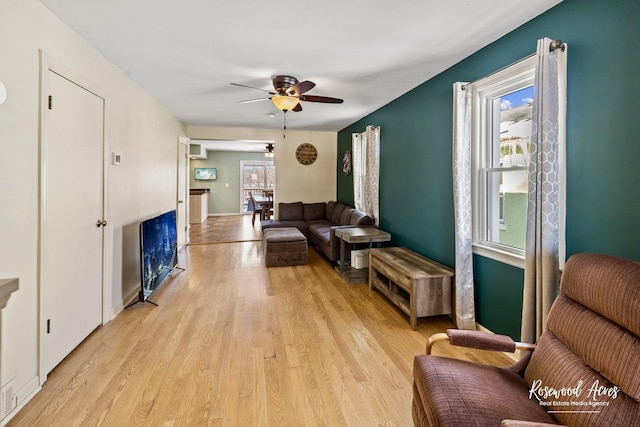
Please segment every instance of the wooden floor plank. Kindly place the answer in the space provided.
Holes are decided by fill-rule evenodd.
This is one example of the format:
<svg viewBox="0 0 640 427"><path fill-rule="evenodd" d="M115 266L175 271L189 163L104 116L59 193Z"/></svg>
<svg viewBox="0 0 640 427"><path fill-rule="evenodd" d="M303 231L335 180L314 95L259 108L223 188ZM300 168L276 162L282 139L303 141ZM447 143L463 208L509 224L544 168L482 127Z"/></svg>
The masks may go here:
<svg viewBox="0 0 640 427"><path fill-rule="evenodd" d="M450 317L419 318L417 331L410 330L408 317L367 284L346 284L325 258L310 248L308 266L265 268L258 224L251 228L250 217L237 216L213 221L226 229L217 231L215 225L206 223L206 233L180 253L180 264L186 271L176 272L150 298L160 306L137 303L94 332L51 373L42 390L9 422L8 426L192 426L216 425L311 426L411 425L412 373L413 356L424 351L427 337L452 326ZM434 353L500 365L511 363L505 356L437 344Z"/></svg>

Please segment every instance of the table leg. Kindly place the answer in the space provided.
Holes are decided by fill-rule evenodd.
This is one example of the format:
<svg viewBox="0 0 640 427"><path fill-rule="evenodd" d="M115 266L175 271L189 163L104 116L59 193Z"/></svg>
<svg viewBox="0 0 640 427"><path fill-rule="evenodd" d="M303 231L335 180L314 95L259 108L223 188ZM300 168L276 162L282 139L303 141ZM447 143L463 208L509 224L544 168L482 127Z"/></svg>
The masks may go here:
<svg viewBox="0 0 640 427"><path fill-rule="evenodd" d="M345 241L342 239L340 239L340 274L342 278L344 275L345 254Z"/></svg>
<svg viewBox="0 0 640 427"><path fill-rule="evenodd" d="M420 292L421 288L417 289L414 287L412 292L409 296L409 300L410 312L409 316L410 318L410 326L412 330L416 330L417 326L417 322L416 299L416 293Z"/></svg>

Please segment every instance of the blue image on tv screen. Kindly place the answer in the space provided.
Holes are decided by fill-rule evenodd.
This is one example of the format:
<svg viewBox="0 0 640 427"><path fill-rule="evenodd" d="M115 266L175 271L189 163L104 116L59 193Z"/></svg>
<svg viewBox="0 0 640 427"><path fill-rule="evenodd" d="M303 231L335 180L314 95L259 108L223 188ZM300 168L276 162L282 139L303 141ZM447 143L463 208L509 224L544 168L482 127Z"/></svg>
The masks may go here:
<svg viewBox="0 0 640 427"><path fill-rule="evenodd" d="M142 292L145 299L161 284L177 264L177 244L176 211L172 210L161 215L144 221L140 224L140 229L142 280Z"/></svg>

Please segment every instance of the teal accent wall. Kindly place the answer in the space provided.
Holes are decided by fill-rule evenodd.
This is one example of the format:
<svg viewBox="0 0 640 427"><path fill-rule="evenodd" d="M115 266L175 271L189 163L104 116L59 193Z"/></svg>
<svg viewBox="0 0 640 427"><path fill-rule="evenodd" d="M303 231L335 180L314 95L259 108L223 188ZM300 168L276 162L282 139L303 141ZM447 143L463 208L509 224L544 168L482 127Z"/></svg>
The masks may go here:
<svg viewBox="0 0 640 427"><path fill-rule="evenodd" d="M535 52L537 39L547 37L568 42L567 167L567 255L582 252L598 252L640 260L640 228L637 219L640 208L640 139L635 125L640 115L640 86L634 82L640 70L640 55L636 45L640 37L640 3L635 0L604 2L597 0L566 0L558 5L361 120L340 131L338 135L338 158L350 147L351 133L363 131L368 124L381 125L380 204L381 216L380 227L391 232L394 244L405 246L453 267L455 261L451 155L452 127L452 84L457 81L473 81ZM523 274L522 270L475 255L474 260L476 283L476 320L489 329L519 339ZM351 176L338 172L337 199L348 203L353 200Z"/></svg>
<svg viewBox="0 0 640 427"><path fill-rule="evenodd" d="M209 151L207 155L207 159L194 159L190 161L190 188L195 189L199 189L206 188L210 190L208 198L208 210L209 214L221 214L240 213L240 162L244 160L249 161L263 161L267 160L263 153ZM200 180L194 180L194 175L193 170L200 167L212 167L217 168L217 180L212 181Z"/></svg>

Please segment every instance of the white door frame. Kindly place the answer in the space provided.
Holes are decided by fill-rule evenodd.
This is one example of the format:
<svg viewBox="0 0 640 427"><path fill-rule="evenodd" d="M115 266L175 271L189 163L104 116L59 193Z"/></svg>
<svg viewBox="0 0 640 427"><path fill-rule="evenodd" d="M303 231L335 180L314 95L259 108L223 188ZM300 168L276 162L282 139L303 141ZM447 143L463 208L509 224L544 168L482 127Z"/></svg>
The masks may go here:
<svg viewBox="0 0 640 427"><path fill-rule="evenodd" d="M183 202L185 207L185 215L184 220L186 229L184 230L185 236L184 242L185 246L189 244L189 227L190 229L189 212L190 207L189 203L190 199L189 195L190 179L190 164L189 149L190 139L185 137L179 136L178 139L178 156L180 156L180 147L182 144L185 148L185 160L184 183L185 187L184 189L185 193ZM180 201L176 200L176 212L178 212ZM178 168L178 175L180 172L180 161L179 157L177 162ZM178 176L177 183L178 187L180 184L180 180ZM178 188L177 194L180 194ZM176 225L181 226L181 223Z"/></svg>
<svg viewBox="0 0 640 427"><path fill-rule="evenodd" d="M45 112L48 107L48 79L49 71L54 72L74 83L104 100L103 135L103 220L109 220L108 201L108 138L109 121L108 108L108 98L105 91L82 76L76 73L46 54L43 50L39 50L40 62L40 97L39 140L40 160L39 166L40 174L39 190L38 263L38 323L39 327L38 348L38 368L39 386L43 385L47 378L47 373L44 364L44 350L46 331L46 320L45 301L42 284L43 271L44 247L42 240L46 217L45 201L47 197L44 179L47 166L42 159L46 159L45 152L47 145L46 136L47 120ZM112 224L107 223L107 228L103 230L102 273L102 325L110 320L114 314L111 305L112 293L111 282L112 259L106 254L111 254L113 245Z"/></svg>

